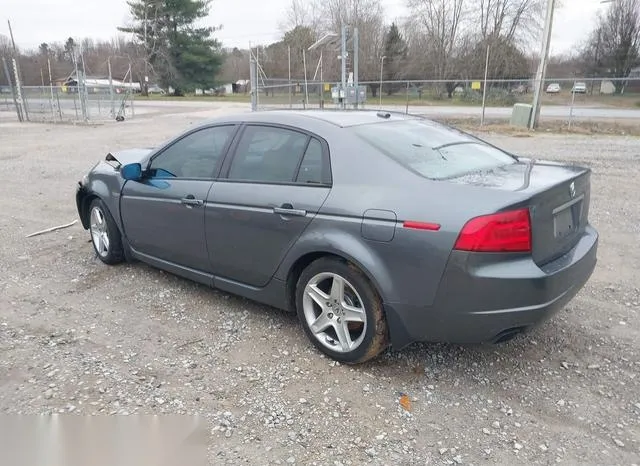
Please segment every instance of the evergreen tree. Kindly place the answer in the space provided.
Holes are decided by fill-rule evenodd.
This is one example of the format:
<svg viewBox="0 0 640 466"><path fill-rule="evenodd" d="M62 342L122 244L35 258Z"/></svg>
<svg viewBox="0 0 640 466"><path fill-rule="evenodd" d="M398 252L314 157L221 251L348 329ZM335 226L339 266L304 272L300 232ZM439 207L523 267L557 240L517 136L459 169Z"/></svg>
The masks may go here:
<svg viewBox="0 0 640 466"><path fill-rule="evenodd" d="M216 28L195 26L196 21L208 15L211 0L129 0L128 3L133 20L133 25L117 28L123 32L133 33L144 48L144 58L152 69L162 85L173 87L178 95L185 90L192 90L197 87L210 88L214 86L216 75L219 71L223 61L221 45L212 35Z"/></svg>
<svg viewBox="0 0 640 466"><path fill-rule="evenodd" d="M400 79L403 76L400 76L407 54L407 44L394 21L391 25L385 37L384 48L385 63L384 64L384 80L388 81ZM391 84L385 86L388 96L394 91Z"/></svg>

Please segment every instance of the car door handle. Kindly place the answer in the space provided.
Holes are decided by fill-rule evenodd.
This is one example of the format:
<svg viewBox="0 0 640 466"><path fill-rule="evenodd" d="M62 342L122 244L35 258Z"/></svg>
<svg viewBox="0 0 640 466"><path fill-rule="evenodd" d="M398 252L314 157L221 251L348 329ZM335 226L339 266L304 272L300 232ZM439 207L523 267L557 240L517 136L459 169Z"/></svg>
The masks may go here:
<svg viewBox="0 0 640 466"><path fill-rule="evenodd" d="M201 206L205 203L203 202L205 201L197 199L192 195L185 196L187 197L181 199L181 203L184 205L191 206Z"/></svg>
<svg viewBox="0 0 640 466"><path fill-rule="evenodd" d="M283 204L282 206L273 208L273 212L280 215L287 216L300 216L302 217L306 216L307 212L306 210L296 209L295 210L291 204Z"/></svg>

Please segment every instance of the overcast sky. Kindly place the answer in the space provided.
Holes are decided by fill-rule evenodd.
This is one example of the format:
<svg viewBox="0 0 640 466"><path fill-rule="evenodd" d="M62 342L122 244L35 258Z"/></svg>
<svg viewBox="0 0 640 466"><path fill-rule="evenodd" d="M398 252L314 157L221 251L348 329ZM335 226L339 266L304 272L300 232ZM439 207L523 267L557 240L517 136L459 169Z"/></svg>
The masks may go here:
<svg viewBox="0 0 640 466"><path fill-rule="evenodd" d="M117 34L116 27L125 23L128 18L128 7L125 0L1 0L0 14L3 20L0 24L0 34L8 35L7 19L11 20L16 43L21 47L34 48L43 42L62 42L70 36L76 38L92 37L96 39L110 39ZM215 34L228 47L248 47L249 43L269 43L280 38L279 24L290 0L214 0L208 21L209 25L222 25L223 29ZM606 8L597 0L563 0L564 7L555 13L551 53L564 53L587 36L593 25L597 11ZM381 0L389 21L401 18L407 14L404 0Z"/></svg>

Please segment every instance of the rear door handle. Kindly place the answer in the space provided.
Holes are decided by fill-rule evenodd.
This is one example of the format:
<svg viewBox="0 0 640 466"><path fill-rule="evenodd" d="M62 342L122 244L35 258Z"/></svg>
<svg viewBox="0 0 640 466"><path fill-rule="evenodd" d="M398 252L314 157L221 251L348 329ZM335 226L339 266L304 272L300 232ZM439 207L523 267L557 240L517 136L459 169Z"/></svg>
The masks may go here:
<svg viewBox="0 0 640 466"><path fill-rule="evenodd" d="M196 199L193 195L189 195L184 198L181 199L181 203L184 205L191 207L192 206L201 206L205 203L204 202L203 200Z"/></svg>
<svg viewBox="0 0 640 466"><path fill-rule="evenodd" d="M303 217L306 216L307 212L306 210L298 209L294 209L292 205L287 203L279 207L273 207L273 213L285 216L299 216Z"/></svg>

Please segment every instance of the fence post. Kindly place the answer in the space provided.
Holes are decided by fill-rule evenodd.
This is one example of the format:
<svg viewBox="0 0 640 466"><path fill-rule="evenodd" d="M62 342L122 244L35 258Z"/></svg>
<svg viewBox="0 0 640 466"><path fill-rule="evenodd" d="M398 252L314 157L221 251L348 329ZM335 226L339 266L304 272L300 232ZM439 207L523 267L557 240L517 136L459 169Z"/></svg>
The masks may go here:
<svg viewBox="0 0 640 466"><path fill-rule="evenodd" d="M303 103L303 108L306 109L308 101L308 83L307 76L306 57L306 53L305 49L302 50L303 54L303 59L304 77L305 95Z"/></svg>
<svg viewBox="0 0 640 466"><path fill-rule="evenodd" d="M17 103L20 107L21 112L23 116L26 121L30 121L28 113L27 108L22 91L22 85L21 83L19 69L17 61L14 57L12 60L15 82Z"/></svg>
<svg viewBox="0 0 640 466"><path fill-rule="evenodd" d="M90 112L88 92L86 85L86 69L82 47L80 50L80 58L82 62L82 69L81 73L82 79L82 83L81 90L82 88L81 101L81 107L83 114L83 119L86 123L90 118Z"/></svg>
<svg viewBox="0 0 640 466"><path fill-rule="evenodd" d="M115 117L115 105L113 87L112 69L111 68L110 57L107 58L108 72L109 85L110 107L110 116L113 120Z"/></svg>
<svg viewBox="0 0 640 466"><path fill-rule="evenodd" d="M57 89L56 91L56 98L58 110L59 116L61 122L63 119L62 110L60 104L59 93Z"/></svg>
<svg viewBox="0 0 640 466"><path fill-rule="evenodd" d="M131 112L131 118L135 118L135 103L134 105L135 97L135 93L133 88L132 67L130 62L128 67L129 81L129 93ZM141 88L142 90L142 86L141 84Z"/></svg>
<svg viewBox="0 0 640 466"><path fill-rule="evenodd" d="M24 120L22 112L18 102L16 94L16 90L13 84L13 81L9 72L8 66L5 57L2 58L4 69L4 71L8 81L10 88L11 88L14 105L18 118L19 122L23 122Z"/></svg>
<svg viewBox="0 0 640 466"><path fill-rule="evenodd" d="M288 89L289 107L291 110L292 106L292 99L291 78L291 50L289 45L288 48Z"/></svg>
<svg viewBox="0 0 640 466"><path fill-rule="evenodd" d="M250 93L251 99L251 111L258 111L257 94L258 90L257 81L257 62L252 54L250 61L250 83L251 89Z"/></svg>
<svg viewBox="0 0 640 466"><path fill-rule="evenodd" d="M486 57L485 68L483 88L482 107L481 120L480 124L481 128L484 124L485 114L486 103L487 83L489 56L490 47L491 46L487 45Z"/></svg>
<svg viewBox="0 0 640 466"><path fill-rule="evenodd" d="M76 85L76 92L74 93L73 100L74 104L75 116L76 121L77 121L79 117L78 113L77 100L79 98L79 94L78 85Z"/></svg>
<svg viewBox="0 0 640 466"><path fill-rule="evenodd" d="M573 110L575 101L575 91L574 93L575 87L575 80L571 91L572 95L571 103L570 108L569 120L568 125L568 129L571 130L573 114Z"/></svg>
<svg viewBox="0 0 640 466"><path fill-rule="evenodd" d="M358 28L354 26L353 35L353 69L354 81L355 95L356 93L354 108L358 109L359 105L359 35Z"/></svg>
<svg viewBox="0 0 640 466"><path fill-rule="evenodd" d="M410 84L407 80L406 87L406 103L405 114L408 114L409 106L409 88ZM381 93L381 90L380 91Z"/></svg>
<svg viewBox="0 0 640 466"><path fill-rule="evenodd" d="M74 47L74 64L76 79L76 94L80 102L81 111L84 122L88 119L87 115L86 102L84 98L84 91L83 89L84 79L81 75L78 65L78 55ZM77 113L77 105L76 108L76 120L78 116ZM74 107L76 104L74 98Z"/></svg>
<svg viewBox="0 0 640 466"><path fill-rule="evenodd" d="M49 56L47 59L48 71L49 80L50 94L50 104L52 117L52 121L56 122L55 121L55 110L53 86L52 80L51 63Z"/></svg>

